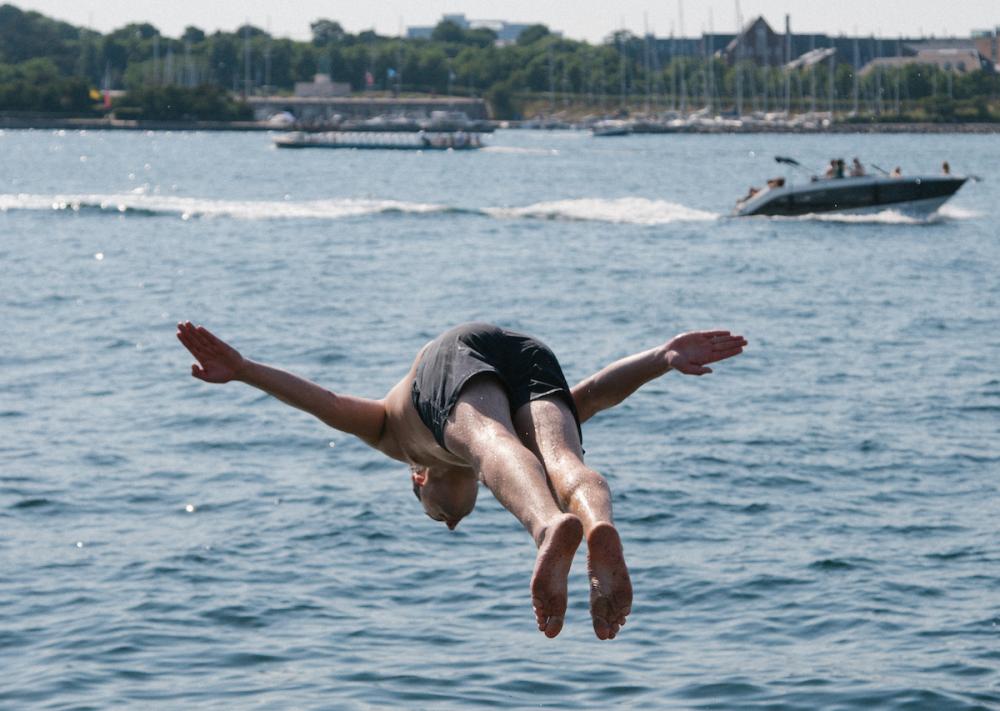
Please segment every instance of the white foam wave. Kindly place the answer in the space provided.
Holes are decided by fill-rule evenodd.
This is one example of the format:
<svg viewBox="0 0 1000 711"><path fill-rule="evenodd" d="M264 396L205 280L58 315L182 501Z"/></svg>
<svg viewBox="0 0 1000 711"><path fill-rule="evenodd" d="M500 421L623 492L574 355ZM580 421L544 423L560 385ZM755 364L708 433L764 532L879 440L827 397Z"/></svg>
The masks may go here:
<svg viewBox="0 0 1000 711"><path fill-rule="evenodd" d="M225 217L250 220L307 218L316 219L335 219L387 212L428 213L446 211L447 207L440 205L399 201L350 198L308 201L237 201L154 195L132 192L125 194L106 195L92 194L49 195L15 194L0 194L0 211L15 210L65 210L69 211L98 210L105 212L164 214L175 214L185 219L196 217Z"/></svg>
<svg viewBox="0 0 1000 711"><path fill-rule="evenodd" d="M950 220L963 220L974 219L982 217L982 213L950 204L945 204L936 212L940 216Z"/></svg>
<svg viewBox="0 0 1000 711"><path fill-rule="evenodd" d="M924 224L933 219L933 215L926 217L917 217L892 210L886 210L875 213L855 214L840 213L810 214L794 218L798 220L811 220L827 222L850 223L891 224Z"/></svg>
<svg viewBox="0 0 1000 711"><path fill-rule="evenodd" d="M17 210L48 210L78 212L95 211L126 214L175 215L184 218L227 218L253 220L292 219L338 219L383 213L425 214L451 212L478 214L500 219L537 219L593 221L645 225L667 224L675 222L716 220L719 215L666 201L641 198L598 199L590 198L537 203L524 207L457 208L438 204L375 199L347 198L307 201L239 201L156 195L137 190L121 194L0 194L0 211Z"/></svg>
<svg viewBox="0 0 1000 711"><path fill-rule="evenodd" d="M793 217L777 217L772 219L803 221L816 221L846 223L879 224L923 225L936 223L945 220L966 220L981 217L981 213L949 204L945 204L936 211L926 216L918 216L891 209L868 213L814 213Z"/></svg>
<svg viewBox="0 0 1000 711"><path fill-rule="evenodd" d="M499 218L519 218L556 219L651 225L685 222L709 221L718 219L718 214L687 207L673 202L632 197L615 199L586 198L537 203L526 207L504 208L485 208L484 213Z"/></svg>

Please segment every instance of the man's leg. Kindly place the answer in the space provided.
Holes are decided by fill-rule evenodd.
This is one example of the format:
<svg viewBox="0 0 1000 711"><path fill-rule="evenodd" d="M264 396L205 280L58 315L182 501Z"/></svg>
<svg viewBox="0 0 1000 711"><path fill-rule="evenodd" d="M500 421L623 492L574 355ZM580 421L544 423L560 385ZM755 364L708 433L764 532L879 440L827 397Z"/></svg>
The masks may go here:
<svg viewBox="0 0 1000 711"><path fill-rule="evenodd" d="M553 492L562 510L575 514L583 524L588 546L588 569L591 591L591 611L595 632L600 639L613 639L631 610L632 590L619 535L613 524L610 490L604 478L583 463L581 445L575 421L567 404L559 397L546 397L521 406L514 416L516 430L525 443L542 462Z"/></svg>
<svg viewBox="0 0 1000 711"><path fill-rule="evenodd" d="M497 379L491 376L472 378L463 388L457 404L447 422L444 431L445 443L449 450L469 463L494 495L530 532L539 548L530 587L538 628L549 637L555 637L562 628L567 604L567 578L575 552L582 538L583 528L576 515L564 513L556 503L548 487L544 468L534 454L525 447L514 432L507 393Z"/></svg>

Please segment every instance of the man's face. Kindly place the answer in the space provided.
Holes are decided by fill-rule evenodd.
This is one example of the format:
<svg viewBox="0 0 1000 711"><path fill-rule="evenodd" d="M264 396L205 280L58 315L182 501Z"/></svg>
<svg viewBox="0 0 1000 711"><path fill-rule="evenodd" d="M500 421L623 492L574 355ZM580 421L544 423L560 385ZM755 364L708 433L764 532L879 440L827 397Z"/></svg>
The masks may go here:
<svg viewBox="0 0 1000 711"><path fill-rule="evenodd" d="M478 491L478 481L470 469L443 468L420 468L412 470L411 476L415 492L426 514L432 519L443 522L452 530L456 527L461 520L471 512L475 505Z"/></svg>

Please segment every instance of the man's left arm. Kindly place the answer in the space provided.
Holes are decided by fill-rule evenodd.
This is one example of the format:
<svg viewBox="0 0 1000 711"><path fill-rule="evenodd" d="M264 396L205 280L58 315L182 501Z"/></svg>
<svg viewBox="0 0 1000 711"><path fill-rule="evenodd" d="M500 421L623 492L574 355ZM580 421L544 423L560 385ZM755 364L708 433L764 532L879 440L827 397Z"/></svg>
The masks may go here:
<svg viewBox="0 0 1000 711"><path fill-rule="evenodd" d="M742 336L732 334L728 331L701 331L681 334L662 345L626 357L614 362L575 385L571 391L581 423L603 410L616 406L646 383L672 370L691 375L704 375L713 371L705 365L738 355L748 343Z"/></svg>

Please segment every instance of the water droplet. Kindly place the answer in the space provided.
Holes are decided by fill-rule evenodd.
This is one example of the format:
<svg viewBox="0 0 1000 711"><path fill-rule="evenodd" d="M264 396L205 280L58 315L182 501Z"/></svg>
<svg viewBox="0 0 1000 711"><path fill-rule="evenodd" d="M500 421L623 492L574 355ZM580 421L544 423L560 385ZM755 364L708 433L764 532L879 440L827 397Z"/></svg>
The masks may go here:
<svg viewBox="0 0 1000 711"><path fill-rule="evenodd" d="M337 445L336 444L334 441L330 441L329 443L329 447L332 448L333 448Z"/></svg>
<svg viewBox="0 0 1000 711"><path fill-rule="evenodd" d="M86 155L81 155L79 158L80 162L84 163L87 162L88 158Z"/></svg>
<svg viewBox="0 0 1000 711"><path fill-rule="evenodd" d="M195 505L188 503L185 507L185 511L189 513L193 513L197 510L196 509Z"/></svg>
<svg viewBox="0 0 1000 711"><path fill-rule="evenodd" d="M77 541L74 545L78 548L82 548L84 547L84 543L81 541Z"/></svg>
<svg viewBox="0 0 1000 711"><path fill-rule="evenodd" d="M95 252L94 259L98 261L102 261L104 258L104 253L100 252L96 253Z"/></svg>

